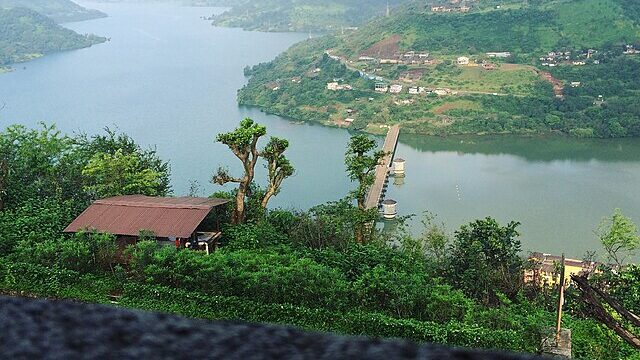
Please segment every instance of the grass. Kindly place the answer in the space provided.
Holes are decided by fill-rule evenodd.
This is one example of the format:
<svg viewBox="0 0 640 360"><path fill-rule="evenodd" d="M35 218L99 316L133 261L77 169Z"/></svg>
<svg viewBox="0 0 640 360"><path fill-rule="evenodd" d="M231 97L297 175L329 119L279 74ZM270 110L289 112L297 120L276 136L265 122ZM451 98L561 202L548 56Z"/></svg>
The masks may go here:
<svg viewBox="0 0 640 360"><path fill-rule="evenodd" d="M428 86L437 87L445 87L460 91L487 93L503 93L517 95L528 95L532 93L534 84L539 78L531 67L523 65L510 65L509 67L501 68L494 70L485 70L479 66L460 67L458 73L435 71L426 74Z"/></svg>
<svg viewBox="0 0 640 360"><path fill-rule="evenodd" d="M587 47L593 45L593 38L599 39L603 42L610 41L618 42L621 38L631 41L640 38L640 29L631 20L621 18L619 14L624 12L613 0L582 0L579 4L573 3L554 4L553 8L558 15L559 22L563 25L563 33L572 38L572 45Z"/></svg>
<svg viewBox="0 0 640 360"><path fill-rule="evenodd" d="M452 101L446 101L442 104L436 107L432 110L434 114L440 115L445 114L452 110L481 110L481 105L473 101L467 100L454 100Z"/></svg>
<svg viewBox="0 0 640 360"><path fill-rule="evenodd" d="M322 6L310 5L304 5L296 6L292 11L290 18L293 25L297 28L302 28L307 24L321 24L325 26L332 27L338 26L341 22L335 20L341 18L349 9L345 6L340 4L330 3Z"/></svg>

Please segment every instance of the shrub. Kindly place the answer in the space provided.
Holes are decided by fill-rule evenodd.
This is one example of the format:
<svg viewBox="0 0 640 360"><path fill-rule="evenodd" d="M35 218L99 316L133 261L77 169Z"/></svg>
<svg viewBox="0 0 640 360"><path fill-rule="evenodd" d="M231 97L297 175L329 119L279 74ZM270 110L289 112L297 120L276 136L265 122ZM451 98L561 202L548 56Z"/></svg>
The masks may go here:
<svg viewBox="0 0 640 360"><path fill-rule="evenodd" d="M76 271L45 266L29 263L20 263L4 261L4 263L0 262L0 291L7 291L16 292L28 295L35 295L42 297L67 298L96 303L104 303L108 301L107 295L116 287L116 282L111 278L89 274L82 274Z"/></svg>
<svg viewBox="0 0 640 360"><path fill-rule="evenodd" d="M121 300L121 305L155 311L179 313L185 316L215 320L238 320L284 324L297 326L318 331L330 331L346 334L402 338L420 342L430 342L462 346L501 349L520 351L535 351L535 347L525 343L521 335L514 331L506 330L491 330L479 326L453 322L443 325L436 323L405 319L395 319L378 313L357 311L335 312L323 309L316 309L286 304L265 304L236 297L209 296L158 286L131 286L126 287Z"/></svg>
<svg viewBox="0 0 640 360"><path fill-rule="evenodd" d="M74 235L49 239L39 242L33 242L25 240L19 242L11 258L18 262L38 264L46 267L72 270L84 273L93 273L110 270L116 258L116 246L113 237L105 234L89 233L79 233Z"/></svg>
<svg viewBox="0 0 640 360"><path fill-rule="evenodd" d="M20 241L27 241L31 243L43 242L46 239L52 239L60 237L60 234L66 225L72 221L76 214L74 203L70 201L63 201L54 198L46 199L41 199L33 198L22 203L18 206L0 211L0 256L5 256L12 252Z"/></svg>
<svg viewBox="0 0 640 360"><path fill-rule="evenodd" d="M269 222L265 221L261 221L254 224L242 224L229 227L225 229L223 243L226 250L237 250L246 249L246 250L267 248L271 246L289 243L288 237L282 232Z"/></svg>

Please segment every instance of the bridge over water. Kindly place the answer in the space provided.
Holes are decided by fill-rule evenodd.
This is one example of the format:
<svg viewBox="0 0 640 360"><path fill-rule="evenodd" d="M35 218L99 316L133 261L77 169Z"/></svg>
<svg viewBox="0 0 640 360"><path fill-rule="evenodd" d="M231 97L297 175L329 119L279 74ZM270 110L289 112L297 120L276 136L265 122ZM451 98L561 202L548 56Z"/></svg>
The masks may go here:
<svg viewBox="0 0 640 360"><path fill-rule="evenodd" d="M365 204L367 209L375 208L379 208L380 204L383 199L383 195L385 191L388 178L394 158L400 131L400 125L395 125L390 127L387 133L382 149L386 154L381 161L379 165L377 165L375 172L375 180L367 195Z"/></svg>

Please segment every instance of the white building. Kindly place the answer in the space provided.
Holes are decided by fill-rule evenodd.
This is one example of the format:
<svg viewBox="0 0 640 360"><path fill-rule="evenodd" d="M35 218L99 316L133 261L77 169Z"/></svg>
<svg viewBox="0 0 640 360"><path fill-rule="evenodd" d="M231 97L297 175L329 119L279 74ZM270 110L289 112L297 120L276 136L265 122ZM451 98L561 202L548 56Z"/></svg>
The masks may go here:
<svg viewBox="0 0 640 360"><path fill-rule="evenodd" d="M327 83L327 89L333 91L347 90L351 90L353 89L351 85L347 84L341 85L337 82L329 82L331 83Z"/></svg>
<svg viewBox="0 0 640 360"><path fill-rule="evenodd" d="M401 92L403 88L403 86L398 84L395 84L391 85L389 92L397 94Z"/></svg>
<svg viewBox="0 0 640 360"><path fill-rule="evenodd" d="M375 91L377 92L386 93L389 89L389 88L386 84L382 83L376 83L375 86Z"/></svg>
<svg viewBox="0 0 640 360"><path fill-rule="evenodd" d="M457 64L460 65L468 65L470 61L469 57L463 56L457 58Z"/></svg>
<svg viewBox="0 0 640 360"><path fill-rule="evenodd" d="M491 58L507 58L511 56L511 53L509 52L490 52L486 53L486 55Z"/></svg>

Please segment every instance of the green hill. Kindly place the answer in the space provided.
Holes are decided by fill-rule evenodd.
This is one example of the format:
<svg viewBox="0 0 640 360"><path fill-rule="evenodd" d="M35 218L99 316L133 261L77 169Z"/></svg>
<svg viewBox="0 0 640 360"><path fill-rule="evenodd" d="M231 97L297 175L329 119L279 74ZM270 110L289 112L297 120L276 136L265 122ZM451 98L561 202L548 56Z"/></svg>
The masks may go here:
<svg viewBox="0 0 640 360"><path fill-rule="evenodd" d="M385 14L387 6L393 7L408 2L406 0L332 0L319 2L311 0L263 0L259 1L237 0L228 12L213 17L213 23L217 26L239 27L249 30L274 31L330 31L339 30L344 27L358 26L370 20L376 16L381 16Z"/></svg>
<svg viewBox="0 0 640 360"><path fill-rule="evenodd" d="M258 106L269 112L297 119L314 121L376 132L391 124L401 123L406 131L429 134L563 132L577 136L602 137L640 136L640 50L640 11L640 3L630 0L593 0L529 1L527 7L521 2L500 2L488 0L466 12L437 12L423 3L412 2L389 17L379 18L355 32L331 35L297 44L271 62L248 69L249 83L239 91L238 99L241 104ZM401 90L378 92L373 90L376 83L402 85ZM350 86L349 90L329 88L332 82ZM490 52L504 52L505 57L488 54Z"/></svg>
<svg viewBox="0 0 640 360"><path fill-rule="evenodd" d="M11 8L22 7L30 9L49 17L59 23L88 20L97 18L106 17L107 15L97 10L89 9L83 7L69 0L0 0L0 8Z"/></svg>
<svg viewBox="0 0 640 360"><path fill-rule="evenodd" d="M553 50L558 47L568 46L575 47L598 47L610 42L631 42L640 39L639 15L640 3L630 0L590 0L532 1L525 7L519 2L514 6L503 5L498 9L493 8L474 11L473 7L469 13L433 13L429 5L412 3L394 16L377 19L361 30L344 38L340 49L348 53L358 53L379 41L392 35L401 36L400 49L448 53L471 53L501 51L529 54Z"/></svg>
<svg viewBox="0 0 640 360"><path fill-rule="evenodd" d="M13 63L25 61L45 55L50 53L88 47L94 44L104 42L104 38L91 35L80 35L57 24L51 19L34 11L24 8L13 8L11 9L0 9L0 67Z"/></svg>

